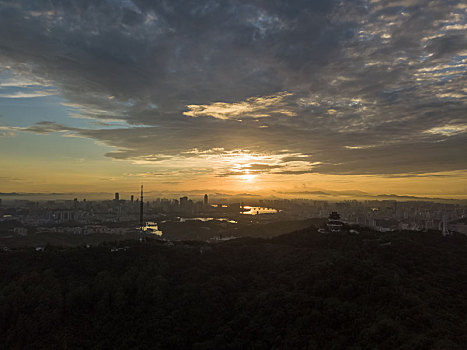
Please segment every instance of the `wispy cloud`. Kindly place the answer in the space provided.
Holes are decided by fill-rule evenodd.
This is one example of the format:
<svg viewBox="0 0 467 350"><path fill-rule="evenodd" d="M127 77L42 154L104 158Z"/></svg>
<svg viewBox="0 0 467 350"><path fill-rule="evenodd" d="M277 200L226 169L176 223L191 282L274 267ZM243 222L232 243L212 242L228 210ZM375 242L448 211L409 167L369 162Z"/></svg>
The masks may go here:
<svg viewBox="0 0 467 350"><path fill-rule="evenodd" d="M286 98L292 96L292 93L283 92L274 95L261 97L252 97L245 100L245 101L233 103L215 102L209 105L187 105L188 111L182 113L187 116L194 117L206 116L221 119L263 118L270 117L274 115L290 117L291 116L295 116L293 109L289 109L286 103Z"/></svg>
<svg viewBox="0 0 467 350"><path fill-rule="evenodd" d="M0 98L15 98L13 99L20 98L33 98L49 96L57 95L57 91L47 91L38 90L34 91L28 92L23 91L19 91L10 93L2 93L0 90Z"/></svg>

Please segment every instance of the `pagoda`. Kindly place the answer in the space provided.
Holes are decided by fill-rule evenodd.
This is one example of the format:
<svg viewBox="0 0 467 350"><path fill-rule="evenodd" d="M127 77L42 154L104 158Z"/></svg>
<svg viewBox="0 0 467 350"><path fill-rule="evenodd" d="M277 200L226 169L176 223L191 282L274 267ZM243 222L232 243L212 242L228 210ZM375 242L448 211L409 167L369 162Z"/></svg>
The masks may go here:
<svg viewBox="0 0 467 350"><path fill-rule="evenodd" d="M340 214L339 216L338 212L333 211L329 216L327 226L329 231L332 232L341 232L344 224L343 223L340 219Z"/></svg>

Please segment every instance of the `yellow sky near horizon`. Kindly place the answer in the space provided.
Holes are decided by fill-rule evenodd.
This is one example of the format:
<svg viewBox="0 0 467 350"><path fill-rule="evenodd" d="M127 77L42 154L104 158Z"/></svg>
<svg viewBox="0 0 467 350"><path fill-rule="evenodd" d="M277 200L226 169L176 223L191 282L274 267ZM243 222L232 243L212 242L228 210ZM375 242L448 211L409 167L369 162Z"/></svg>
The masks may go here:
<svg viewBox="0 0 467 350"><path fill-rule="evenodd" d="M180 169L177 164L173 170L167 169L161 170L157 163L146 162L142 164L129 160L117 160L99 155L79 159L71 157L49 157L47 161L39 157L19 158L15 155L10 156L3 154L0 161L1 181L0 192L75 192L136 192L140 183L144 183L146 191L171 192L211 191L234 194L243 193L289 198L306 198L313 197L313 191L345 192L358 191L365 192L371 195L387 194L460 199L467 199L467 175L465 171L456 171L403 176L365 175L336 175L313 173L294 175L279 174L250 171L248 158L234 158L228 161L220 160L224 168L217 170L209 167L214 163L201 159L196 159L197 167ZM221 171L232 171L224 177Z"/></svg>

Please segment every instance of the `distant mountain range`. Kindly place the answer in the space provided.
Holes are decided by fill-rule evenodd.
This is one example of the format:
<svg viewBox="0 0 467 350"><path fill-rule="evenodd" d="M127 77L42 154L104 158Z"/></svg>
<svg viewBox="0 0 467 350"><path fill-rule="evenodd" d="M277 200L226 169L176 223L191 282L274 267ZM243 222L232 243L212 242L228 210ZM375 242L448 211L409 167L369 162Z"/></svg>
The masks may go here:
<svg viewBox="0 0 467 350"><path fill-rule="evenodd" d="M373 194L357 190L346 190L342 191L322 190L318 189L316 190L292 191L278 191L271 195L263 195L256 193L226 193L221 191L205 190L197 190L182 192L170 191L172 192L165 191L161 192L157 191L149 191L145 192L145 196L150 199L159 197L174 198L187 195L194 197L200 197L207 193L213 199L227 199L232 200L253 199L277 199L300 198L336 201L353 199L360 200L405 200L410 201L414 200L444 202L467 202L467 199L461 198L446 198L425 196L421 196L390 194ZM48 193L44 192L0 192L0 197L9 198L11 197L19 199L44 200L59 199L63 200L76 198L83 199L97 200L114 199L114 193L102 192L87 192L83 193L65 192L52 192ZM132 192L120 192L120 198L124 199L132 194L138 196L138 191Z"/></svg>

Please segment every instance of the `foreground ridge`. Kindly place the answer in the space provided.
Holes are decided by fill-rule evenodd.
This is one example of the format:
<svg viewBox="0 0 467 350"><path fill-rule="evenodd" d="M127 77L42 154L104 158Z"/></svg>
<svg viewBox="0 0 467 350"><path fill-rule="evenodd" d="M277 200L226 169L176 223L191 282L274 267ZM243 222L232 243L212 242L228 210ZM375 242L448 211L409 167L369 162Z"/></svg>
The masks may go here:
<svg viewBox="0 0 467 350"><path fill-rule="evenodd" d="M109 244L90 249L78 248L62 250L51 247L46 252L17 251L0 254L1 333L5 335L0 340L1 348L90 348L255 349L292 348L327 349L331 348L388 349L461 349L467 342L465 314L467 310L467 237L460 235L443 237L437 232L393 232L384 234L362 229L358 235L320 233L311 228L269 239L244 238L216 244L197 242L177 242L168 246L163 241L149 240L143 245L132 242L122 243L122 249L111 251Z"/></svg>

